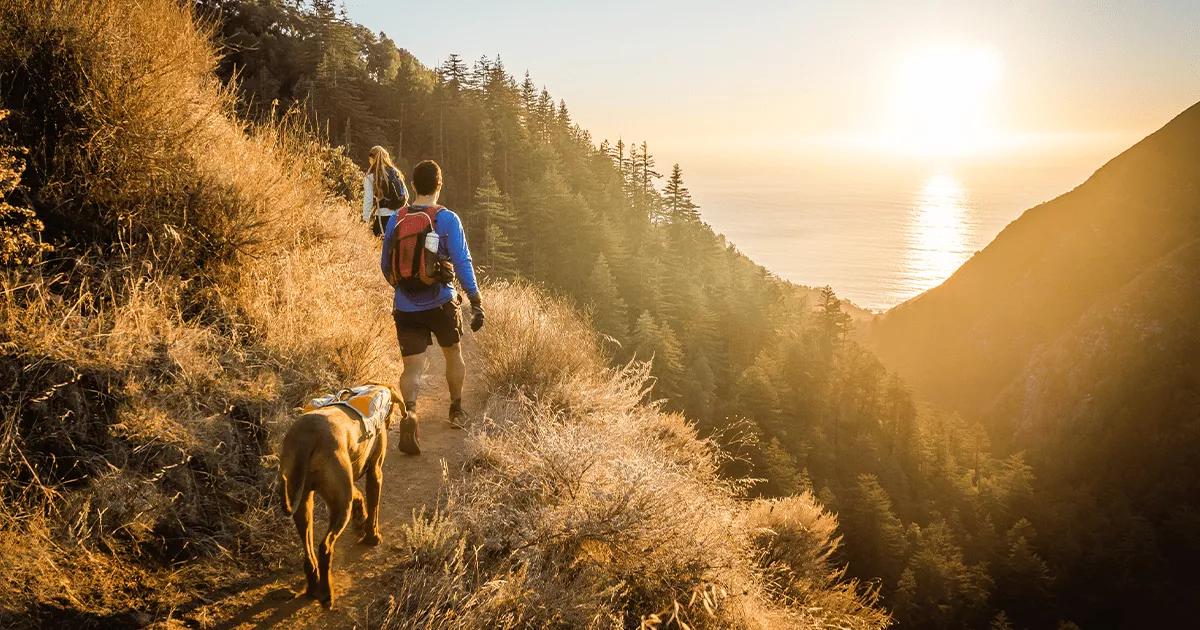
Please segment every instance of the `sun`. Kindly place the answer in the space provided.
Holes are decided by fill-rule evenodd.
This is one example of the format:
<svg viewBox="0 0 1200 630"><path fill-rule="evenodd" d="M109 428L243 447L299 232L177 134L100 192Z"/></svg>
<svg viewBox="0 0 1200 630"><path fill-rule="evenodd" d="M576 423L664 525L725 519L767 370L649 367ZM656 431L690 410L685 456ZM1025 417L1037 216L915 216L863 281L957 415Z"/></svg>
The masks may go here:
<svg viewBox="0 0 1200 630"><path fill-rule="evenodd" d="M901 58L894 71L888 141L895 148L907 154L942 156L956 156L984 151L995 139L995 103L1003 69L1002 57L996 49L981 45L942 45L923 48Z"/></svg>

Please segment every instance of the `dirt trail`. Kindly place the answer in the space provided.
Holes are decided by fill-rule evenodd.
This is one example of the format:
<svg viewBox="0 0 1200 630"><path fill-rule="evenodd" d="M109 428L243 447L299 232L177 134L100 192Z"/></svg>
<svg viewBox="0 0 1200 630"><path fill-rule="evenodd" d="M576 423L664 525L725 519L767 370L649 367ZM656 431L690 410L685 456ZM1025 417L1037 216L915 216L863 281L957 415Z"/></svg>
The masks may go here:
<svg viewBox="0 0 1200 630"><path fill-rule="evenodd" d="M418 405L422 454L408 457L396 449L395 429L389 436L389 451L385 461L380 523L383 543L375 548L354 545L359 535L353 525L349 525L338 542L334 558L333 575L337 598L335 610L327 611L312 599L295 595L305 590L299 540L294 540L295 556L281 570L216 599L185 616L191 623L213 628L361 628L378 622L386 612L380 606L373 610L370 605L389 595L381 581L391 567L403 560L397 541L397 532L402 525L411 522L412 512L426 506L433 510L443 484L443 465L453 473L462 462L465 431L453 428L445 421L448 405L441 352L430 351ZM482 410L482 398L469 377L464 404L473 414ZM315 533L318 539L326 532L327 520L318 515ZM281 516L279 526L294 531L290 518Z"/></svg>

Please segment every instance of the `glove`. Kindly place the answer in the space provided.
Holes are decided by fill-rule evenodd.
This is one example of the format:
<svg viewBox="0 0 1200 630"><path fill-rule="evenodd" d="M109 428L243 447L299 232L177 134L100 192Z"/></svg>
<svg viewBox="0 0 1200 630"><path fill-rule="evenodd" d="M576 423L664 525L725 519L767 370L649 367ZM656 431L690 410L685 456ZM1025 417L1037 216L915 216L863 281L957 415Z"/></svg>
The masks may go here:
<svg viewBox="0 0 1200 630"><path fill-rule="evenodd" d="M477 332L483 327L485 319L484 311L481 305L480 297L478 295L470 297L472 317L470 324L471 332Z"/></svg>

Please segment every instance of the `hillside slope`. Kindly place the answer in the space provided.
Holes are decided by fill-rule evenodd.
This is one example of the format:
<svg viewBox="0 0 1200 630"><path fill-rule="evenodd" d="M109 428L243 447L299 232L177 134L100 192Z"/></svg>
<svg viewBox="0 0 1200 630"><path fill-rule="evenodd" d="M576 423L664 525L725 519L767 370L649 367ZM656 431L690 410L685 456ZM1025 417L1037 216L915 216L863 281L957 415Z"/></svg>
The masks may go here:
<svg viewBox="0 0 1200 630"><path fill-rule="evenodd" d="M1013 447L1027 452L1037 473L1044 502L1034 514L1049 563L1071 569L1060 574L1060 602L1086 626L1115 624L1124 627L1177 627L1192 615L1183 601L1198 582L1194 570L1200 560L1200 483L1194 474L1200 460L1200 242L1186 244L1142 272L1119 291L1092 306L1056 340L1038 349L1017 379L1003 391L986 417L990 425L1011 427Z"/></svg>
<svg viewBox="0 0 1200 630"><path fill-rule="evenodd" d="M1029 541L1046 559L1055 577L1056 607L1084 625L1135 627L1179 625L1192 614L1184 603L1196 583L1193 570L1200 558L1196 513L1200 513L1200 488L1194 480L1200 412L1200 220L1200 105L1196 105L1103 167L1078 189L1026 212L944 284L884 315L870 333L882 360L906 376L929 398L956 408L972 421L983 421L1002 450L1024 453L1034 470L1038 500L1026 514L1039 535Z"/></svg>
<svg viewBox="0 0 1200 630"><path fill-rule="evenodd" d="M887 312L868 334L878 356L928 398L966 412L980 412L1021 373L1036 349L1057 339L1091 307L1120 289L1147 268L1200 235L1200 103L1183 112L1170 123L1109 162L1075 190L1025 212L943 284Z"/></svg>
<svg viewBox="0 0 1200 630"><path fill-rule="evenodd" d="M227 575L230 566L270 566L291 555L283 550L291 529L280 527L269 457L294 404L313 391L360 380L394 378L400 367L387 335L386 288L368 255L375 243L345 203L327 194L326 174L336 154L276 124L249 127L235 117L231 96L211 72L217 60L207 32L176 2L13 0L0 3L0 108L11 112L0 124L0 151L20 167L4 171L4 205L26 209L37 218L15 242L44 241L55 248L38 256L6 257L0 278L0 511L0 626L67 624L75 627L139 625L166 614ZM9 252L11 231L5 228L0 249Z"/></svg>

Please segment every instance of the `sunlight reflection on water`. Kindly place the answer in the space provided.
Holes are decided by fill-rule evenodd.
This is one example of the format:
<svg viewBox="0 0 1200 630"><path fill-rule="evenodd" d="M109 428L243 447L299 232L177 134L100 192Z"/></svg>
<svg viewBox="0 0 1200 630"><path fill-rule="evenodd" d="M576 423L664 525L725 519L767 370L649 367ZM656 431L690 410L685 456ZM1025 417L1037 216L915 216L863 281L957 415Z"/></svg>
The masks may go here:
<svg viewBox="0 0 1200 630"><path fill-rule="evenodd" d="M967 199L964 188L954 176L943 173L929 177L919 192L910 213L905 240L907 247L905 264L911 290L915 294L936 286L950 276L970 255Z"/></svg>
<svg viewBox="0 0 1200 630"><path fill-rule="evenodd" d="M1043 162L1014 165L915 164L900 173L869 165L821 164L789 177L770 176L722 180L719 173L696 179L706 185L695 188L704 218L749 257L784 278L808 286L831 285L840 295L867 309L886 310L939 284L1025 210L1081 183L1095 168L1086 161L1057 164Z"/></svg>

